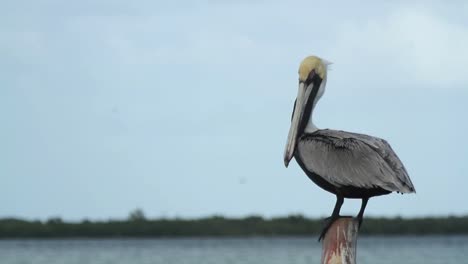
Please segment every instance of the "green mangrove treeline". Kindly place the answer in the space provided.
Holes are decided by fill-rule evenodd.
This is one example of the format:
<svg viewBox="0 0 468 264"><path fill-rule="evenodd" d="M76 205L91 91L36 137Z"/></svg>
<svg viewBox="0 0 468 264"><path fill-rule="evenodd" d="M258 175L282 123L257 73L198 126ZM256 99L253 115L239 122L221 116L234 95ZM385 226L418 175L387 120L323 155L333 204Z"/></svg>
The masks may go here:
<svg viewBox="0 0 468 264"><path fill-rule="evenodd" d="M217 216L199 219L162 219L150 220L138 215L127 220L117 220L91 222L86 220L78 223L64 222L58 218L50 219L46 221L28 221L17 219L0 219L0 238L57 238L80 237L104 238L117 237L190 237L213 236L304 236L317 235L321 229L322 221L317 219L311 219L298 215L268 219L257 216L236 219ZM468 234L468 216L462 217L426 218L403 219L399 218L374 218L368 217L364 219L361 234L376 235L417 235L440 234Z"/></svg>

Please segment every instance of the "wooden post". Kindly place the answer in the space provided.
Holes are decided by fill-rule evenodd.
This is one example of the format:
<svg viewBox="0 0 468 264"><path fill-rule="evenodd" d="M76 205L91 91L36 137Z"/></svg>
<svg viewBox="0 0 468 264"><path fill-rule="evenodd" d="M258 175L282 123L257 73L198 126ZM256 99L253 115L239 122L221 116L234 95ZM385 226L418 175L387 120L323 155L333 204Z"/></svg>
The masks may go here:
<svg viewBox="0 0 468 264"><path fill-rule="evenodd" d="M356 264L356 251L358 231L358 220L350 217L342 217L335 221L329 229L323 240L322 247L322 264Z"/></svg>

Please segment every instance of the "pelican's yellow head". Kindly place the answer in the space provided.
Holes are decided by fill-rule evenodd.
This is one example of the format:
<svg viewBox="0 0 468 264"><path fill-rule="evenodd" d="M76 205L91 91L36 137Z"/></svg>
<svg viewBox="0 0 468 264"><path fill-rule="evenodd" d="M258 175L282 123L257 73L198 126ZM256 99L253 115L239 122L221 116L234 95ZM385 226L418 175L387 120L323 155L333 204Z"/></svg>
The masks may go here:
<svg viewBox="0 0 468 264"><path fill-rule="evenodd" d="M320 58L316 56L307 56L301 63L299 69L299 80L303 82L305 82L308 78L312 71L316 74L323 80L325 77L327 73L327 66L329 63L324 61Z"/></svg>
<svg viewBox="0 0 468 264"><path fill-rule="evenodd" d="M309 56L302 61L299 68L299 87L293 113L292 120L284 156L284 162L287 167L294 154L297 140L303 133L312 133L317 130L311 119L312 112L318 100L320 99L324 92L327 78L327 68L330 63L316 56Z"/></svg>

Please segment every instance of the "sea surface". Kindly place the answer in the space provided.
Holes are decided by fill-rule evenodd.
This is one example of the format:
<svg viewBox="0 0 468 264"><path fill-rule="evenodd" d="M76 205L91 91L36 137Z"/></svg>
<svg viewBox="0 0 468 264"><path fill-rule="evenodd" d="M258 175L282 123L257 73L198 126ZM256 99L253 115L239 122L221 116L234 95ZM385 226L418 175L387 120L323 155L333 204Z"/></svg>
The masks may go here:
<svg viewBox="0 0 468 264"><path fill-rule="evenodd" d="M86 239L22 240L0 240L0 264L172 264L303 264L320 263L321 251L321 246L314 237L308 238L272 238L254 237L252 238L221 238L159 239L110 239L106 240ZM438 236L416 237L360 237L358 241L357 258L358 263L405 263L424 264L438 263L451 264L468 263L468 236Z"/></svg>

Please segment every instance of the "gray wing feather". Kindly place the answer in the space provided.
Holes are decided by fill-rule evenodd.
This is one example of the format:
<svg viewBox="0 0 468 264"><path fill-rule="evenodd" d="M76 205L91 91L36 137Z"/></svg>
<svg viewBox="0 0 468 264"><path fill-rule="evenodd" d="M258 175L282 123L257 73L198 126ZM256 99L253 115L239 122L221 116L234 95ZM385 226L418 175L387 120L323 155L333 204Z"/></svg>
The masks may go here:
<svg viewBox="0 0 468 264"><path fill-rule="evenodd" d="M319 130L311 136L299 141L297 147L298 153L301 157L307 169L319 175L332 184L338 186L350 186L366 188L380 187L389 191L396 191L404 193L414 192L415 190L405 168L388 143L382 139L366 135L334 130Z"/></svg>

